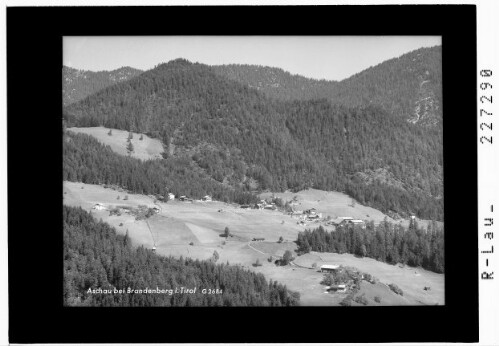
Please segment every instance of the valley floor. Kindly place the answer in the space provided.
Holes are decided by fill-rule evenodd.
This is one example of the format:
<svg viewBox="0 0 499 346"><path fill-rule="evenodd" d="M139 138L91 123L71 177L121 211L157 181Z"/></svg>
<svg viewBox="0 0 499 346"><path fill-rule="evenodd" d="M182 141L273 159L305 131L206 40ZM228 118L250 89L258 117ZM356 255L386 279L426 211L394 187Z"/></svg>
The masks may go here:
<svg viewBox="0 0 499 346"><path fill-rule="evenodd" d="M268 260L270 256L282 256L285 250L296 250L295 242L298 232L303 231L304 227L297 224L295 219L278 211L243 209L221 202L187 202L171 201L157 204L160 208L160 212L145 220L137 220L133 214L110 215L109 210L116 207L137 208L141 205L151 207L155 205L153 199L147 196L131 194L101 186L70 182L64 182L64 204L81 207L92 213L97 220L101 219L117 229L118 233L123 234L127 232L135 245L142 245L148 248L156 247L156 252L161 255L178 257L182 256L205 260L210 259L216 250L219 255L219 262L239 264L251 270L263 273L268 279L276 280L286 285L290 289L301 294L301 305L338 305L346 295L341 293L329 294L320 283L324 275L317 269L323 264L337 264L357 268L378 278L381 283L373 285L364 281L360 294L364 292L371 305L401 305L444 304L444 275L413 268L390 265L367 258L358 258L348 254L312 253L297 257L290 266L278 266ZM328 191L322 201L326 211L339 214L345 212L342 208L349 208L345 204L334 200ZM395 282L404 292L404 296L399 296L390 291L386 285ZM300 195L303 208L314 204ZM225 227L229 227L232 237L222 237ZM375 218L380 212L373 209L366 211ZM101 210L92 209L97 203L101 203L105 209ZM374 296L381 296L381 303L374 303ZM260 242L251 241L254 238L266 238ZM424 286L431 286L431 291L423 291ZM257 258L262 265L254 267ZM285 240L281 243L276 243L281 236ZM311 269L313 263L317 263L317 268ZM309 224L307 228L316 226Z"/></svg>

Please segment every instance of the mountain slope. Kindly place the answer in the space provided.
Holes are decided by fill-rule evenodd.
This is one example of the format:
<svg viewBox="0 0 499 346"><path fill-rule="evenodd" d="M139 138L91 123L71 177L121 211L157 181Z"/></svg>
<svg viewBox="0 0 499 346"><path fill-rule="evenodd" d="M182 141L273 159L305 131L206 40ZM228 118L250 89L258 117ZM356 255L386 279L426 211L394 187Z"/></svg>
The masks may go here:
<svg viewBox="0 0 499 346"><path fill-rule="evenodd" d="M404 215L415 213L422 218L443 220L442 181L442 137L438 129L425 129L407 122L404 118L388 112L380 106L371 105L352 108L333 104L324 99L303 101L284 101L272 98L255 89L221 76L208 66L179 59L156 67L128 81L111 86L65 108L64 117L69 126L102 126L145 133L154 138L160 138L173 156L186 158L219 182L249 190L300 190L308 187L346 192L359 201L387 212L394 211ZM388 174L379 175L380 169Z"/></svg>
<svg viewBox="0 0 499 346"><path fill-rule="evenodd" d="M213 70L220 75L261 91L271 97L283 100L307 100L321 98L325 98L335 103L351 107L369 105L379 105L388 112L402 117L412 123L430 127L438 126L442 118L442 88L441 65L441 46L419 49L369 68L346 79L338 82L334 81L316 80L288 73L278 68L248 65L231 65L213 66Z"/></svg>
<svg viewBox="0 0 499 346"><path fill-rule="evenodd" d="M64 306L240 306L292 306L299 305L299 294L289 291L286 287L274 281L267 282L263 274L251 272L240 267L223 264L217 264L213 262L160 256L142 247L134 248L128 235L118 235L115 229L105 223L96 221L91 214L80 208L64 206L63 210L64 232ZM125 294L106 294L116 289L127 290ZM181 287L193 290L188 294L177 294ZM200 291L203 289L216 290L217 294L204 294Z"/></svg>
<svg viewBox="0 0 499 346"><path fill-rule="evenodd" d="M391 113L405 118L412 123L420 124L426 127L432 127L441 125L442 115L442 87L441 46L429 48L422 48L403 55L398 58L391 59L361 72L339 83L339 90L334 97L338 102L352 106L370 103L380 105L386 110Z"/></svg>
<svg viewBox="0 0 499 346"><path fill-rule="evenodd" d="M65 106L78 101L98 91L116 83L128 80L142 73L143 71L129 67L124 67L111 71L104 71L96 72L79 70L65 66L63 66L63 105Z"/></svg>
<svg viewBox="0 0 499 346"><path fill-rule="evenodd" d="M283 100L306 100L322 98L330 98L335 94L338 87L338 82L331 81L310 79L299 75L294 75L279 68L265 66L247 65L235 65L228 65L212 66L213 71L222 76L227 78L244 84L251 88L261 91L269 96Z"/></svg>

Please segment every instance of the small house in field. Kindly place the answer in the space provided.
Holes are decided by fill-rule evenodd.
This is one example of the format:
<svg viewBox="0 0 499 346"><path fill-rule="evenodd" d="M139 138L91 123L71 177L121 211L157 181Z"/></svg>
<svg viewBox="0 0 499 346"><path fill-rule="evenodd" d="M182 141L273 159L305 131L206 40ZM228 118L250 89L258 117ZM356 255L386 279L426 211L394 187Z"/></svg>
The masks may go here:
<svg viewBox="0 0 499 346"><path fill-rule="evenodd" d="M151 208L155 213L159 213L160 211L160 207L156 205L155 205Z"/></svg>
<svg viewBox="0 0 499 346"><path fill-rule="evenodd" d="M266 238L262 238L258 237L260 238L253 238L252 241L264 241L265 239Z"/></svg>
<svg viewBox="0 0 499 346"><path fill-rule="evenodd" d="M186 201L188 198L184 195L183 195L179 197L179 201Z"/></svg>
<svg viewBox="0 0 499 346"><path fill-rule="evenodd" d="M250 207L250 205L244 204L246 205L241 205L240 208L245 209L249 209Z"/></svg>
<svg viewBox="0 0 499 346"><path fill-rule="evenodd" d="M338 217L338 218L340 221L340 223L346 223L348 221L353 220L353 217Z"/></svg>
<svg viewBox="0 0 499 346"><path fill-rule="evenodd" d="M274 205L266 205L265 204L264 209L271 210L275 210L278 208Z"/></svg>
<svg viewBox="0 0 499 346"><path fill-rule="evenodd" d="M212 197L208 195L205 196L201 199L206 202L210 202L212 201Z"/></svg>
<svg viewBox="0 0 499 346"><path fill-rule="evenodd" d="M366 225L364 221L362 220L352 219L354 220L350 220L349 223L355 226L359 226L364 229L365 227L366 229Z"/></svg>
<svg viewBox="0 0 499 346"><path fill-rule="evenodd" d="M329 289L337 292L340 293L346 292L346 285L344 284L341 284L337 285L332 285Z"/></svg>
<svg viewBox="0 0 499 346"><path fill-rule="evenodd" d="M330 273L334 273L338 271L340 267L338 266L340 265L336 265L324 264L326 265L322 265L320 269L322 271L320 272Z"/></svg>
<svg viewBox="0 0 499 346"><path fill-rule="evenodd" d="M96 203L93 208L93 209L98 210L105 210L106 208L103 204L99 203Z"/></svg>
<svg viewBox="0 0 499 346"><path fill-rule="evenodd" d="M168 200L174 200L175 199L175 195L172 193L168 193Z"/></svg>

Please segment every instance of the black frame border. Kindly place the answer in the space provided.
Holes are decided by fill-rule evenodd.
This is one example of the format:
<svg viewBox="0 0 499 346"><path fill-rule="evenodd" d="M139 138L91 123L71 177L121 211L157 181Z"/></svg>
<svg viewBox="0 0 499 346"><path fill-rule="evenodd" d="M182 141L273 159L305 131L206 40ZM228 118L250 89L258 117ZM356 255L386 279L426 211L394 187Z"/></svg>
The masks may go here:
<svg viewBox="0 0 499 346"><path fill-rule="evenodd" d="M180 342L307 342L477 342L478 337L478 246L476 96L476 5L399 5L343 6L276 6L78 7L7 7L7 96L8 162L9 338L11 343ZM63 308L62 303L62 169L61 164L62 138L62 37L74 35L442 35L443 53L444 161L446 274L446 305L419 307L363 307L240 308Z"/></svg>

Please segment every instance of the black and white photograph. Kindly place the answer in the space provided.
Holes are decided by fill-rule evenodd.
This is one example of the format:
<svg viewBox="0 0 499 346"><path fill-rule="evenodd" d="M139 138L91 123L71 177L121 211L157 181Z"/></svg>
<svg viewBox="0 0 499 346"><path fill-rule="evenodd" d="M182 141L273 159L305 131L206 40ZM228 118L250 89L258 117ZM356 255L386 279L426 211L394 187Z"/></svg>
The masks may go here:
<svg viewBox="0 0 499 346"><path fill-rule="evenodd" d="M257 4L196 4L192 4L48 6L7 7L6 63L7 91L6 153L5 222L8 227L3 265L8 268L7 313L8 342L18 344L138 343L197 344L425 343L477 342L494 345L494 335L497 248L493 218L497 212L493 125L497 59L482 59L479 53L491 40L479 18L495 12L485 5L376 4L364 5Z"/></svg>
<svg viewBox="0 0 499 346"><path fill-rule="evenodd" d="M436 36L63 36L62 82L63 132L63 306L78 307L211 307L259 306L266 307L323 306L433 306L446 304L445 281L443 140L442 37Z"/></svg>

